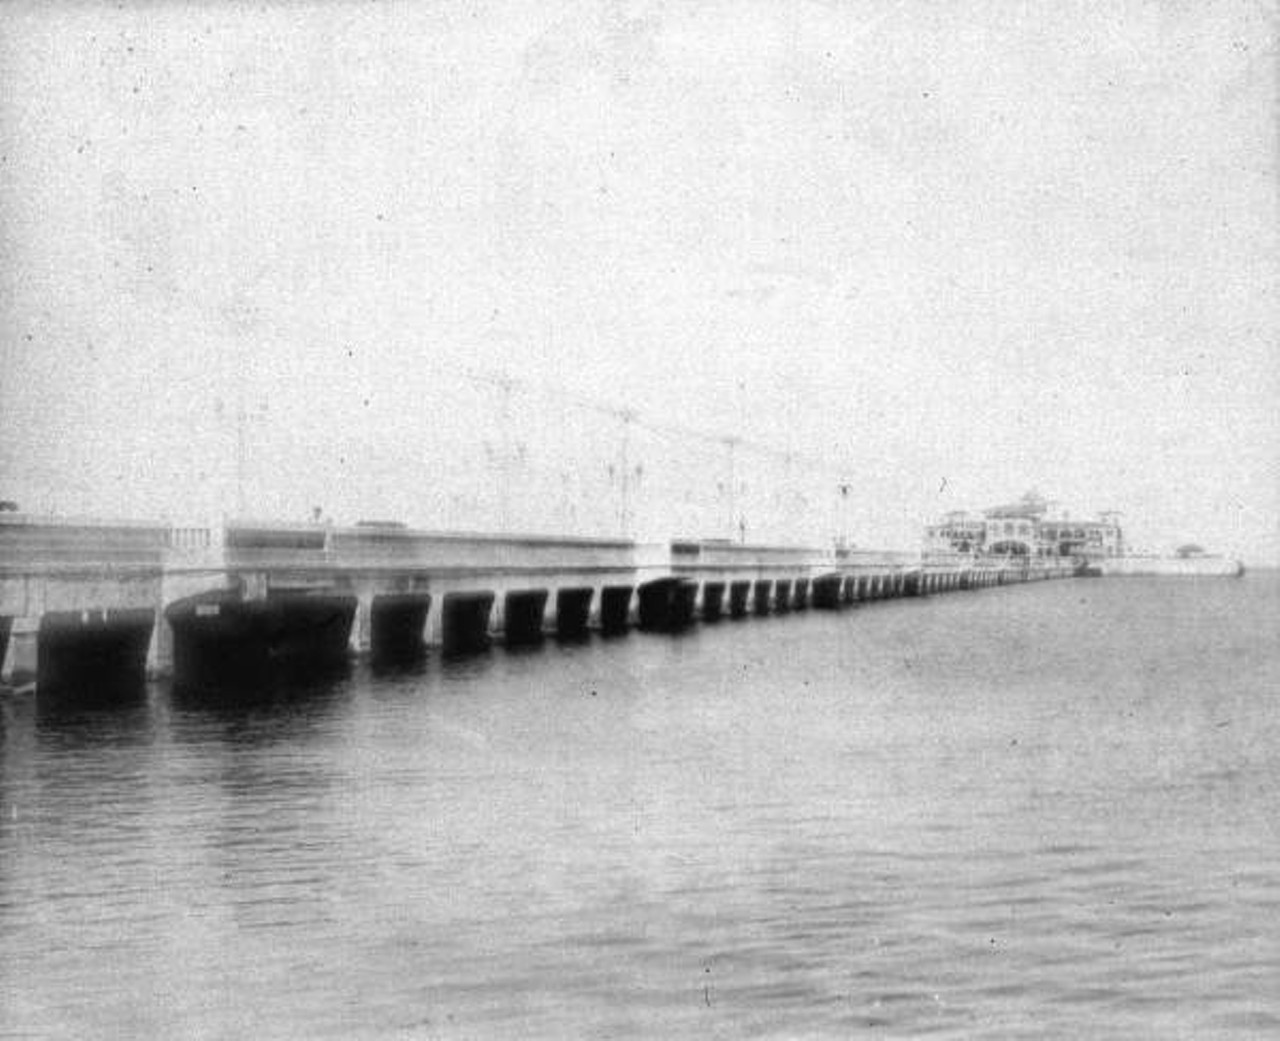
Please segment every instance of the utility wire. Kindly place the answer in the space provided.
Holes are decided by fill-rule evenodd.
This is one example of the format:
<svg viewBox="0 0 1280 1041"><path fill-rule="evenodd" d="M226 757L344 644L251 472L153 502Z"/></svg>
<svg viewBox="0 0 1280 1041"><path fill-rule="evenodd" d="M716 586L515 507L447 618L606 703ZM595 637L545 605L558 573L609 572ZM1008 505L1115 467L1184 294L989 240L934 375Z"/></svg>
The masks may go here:
<svg viewBox="0 0 1280 1041"><path fill-rule="evenodd" d="M724 448L730 446L761 456L771 458L790 466L847 480L852 467L833 465L830 461L755 439L650 418L638 409L582 394L563 387L513 377L508 374L488 372L474 368L449 369L433 364L435 370L473 383L497 387L507 393L513 390L538 393L564 402L581 410L603 415L622 422L627 422L661 436L696 441Z"/></svg>

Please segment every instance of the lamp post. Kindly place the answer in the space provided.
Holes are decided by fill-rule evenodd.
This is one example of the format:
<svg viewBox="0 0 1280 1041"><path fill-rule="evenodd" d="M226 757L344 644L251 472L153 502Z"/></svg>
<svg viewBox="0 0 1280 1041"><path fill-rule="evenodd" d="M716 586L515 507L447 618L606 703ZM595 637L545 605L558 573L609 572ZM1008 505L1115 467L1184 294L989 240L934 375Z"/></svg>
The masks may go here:
<svg viewBox="0 0 1280 1041"><path fill-rule="evenodd" d="M731 539L735 528L737 515L736 502L736 451L740 438L731 435L724 438L723 441L727 449L728 475L728 492L727 496L728 514L728 528Z"/></svg>
<svg viewBox="0 0 1280 1041"><path fill-rule="evenodd" d="M621 538L626 539L631 537L630 476L630 464L629 457L631 428L636 418L635 410L623 408L615 412L621 424L619 448L620 496L619 519L619 527Z"/></svg>
<svg viewBox="0 0 1280 1041"><path fill-rule="evenodd" d="M837 547L842 549L847 546L848 538L848 506L852 485L847 481L842 481L836 485L839 497L837 501Z"/></svg>

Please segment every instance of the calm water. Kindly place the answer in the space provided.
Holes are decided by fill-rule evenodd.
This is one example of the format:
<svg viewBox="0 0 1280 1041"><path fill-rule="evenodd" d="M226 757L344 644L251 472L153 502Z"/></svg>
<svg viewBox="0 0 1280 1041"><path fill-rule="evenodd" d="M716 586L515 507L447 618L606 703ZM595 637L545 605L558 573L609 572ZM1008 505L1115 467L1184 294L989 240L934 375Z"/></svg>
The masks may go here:
<svg viewBox="0 0 1280 1041"><path fill-rule="evenodd" d="M870 605L842 613L724 622L676 638L642 634L379 675L362 666L334 683L220 704L155 687L135 703L90 712L7 699L0 734L0 1032L3 1037L788 1037L869 1036L1280 1037L1280 581L1253 575L1242 581L1080 580Z"/></svg>

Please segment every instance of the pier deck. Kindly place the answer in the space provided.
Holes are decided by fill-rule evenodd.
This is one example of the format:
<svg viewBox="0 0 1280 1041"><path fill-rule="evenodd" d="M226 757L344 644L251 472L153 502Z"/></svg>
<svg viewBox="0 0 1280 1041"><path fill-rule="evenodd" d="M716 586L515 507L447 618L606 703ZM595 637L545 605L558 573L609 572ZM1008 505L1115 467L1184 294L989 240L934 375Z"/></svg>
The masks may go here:
<svg viewBox="0 0 1280 1041"><path fill-rule="evenodd" d="M812 608L834 611L862 601L935 594L1071 574L1069 567L1029 567L1026 562L920 559L919 555L684 539L665 544L560 536L424 531L391 524L336 526L235 521L213 530L129 521L76 520L11 514L0 518L0 679L10 683L35 682L37 688L81 680L173 674L192 681L227 667L255 673L283 664L336 662L351 654L409 658L435 646L445 653L469 653L497 641L513 644L631 629L678 630L691 624Z"/></svg>

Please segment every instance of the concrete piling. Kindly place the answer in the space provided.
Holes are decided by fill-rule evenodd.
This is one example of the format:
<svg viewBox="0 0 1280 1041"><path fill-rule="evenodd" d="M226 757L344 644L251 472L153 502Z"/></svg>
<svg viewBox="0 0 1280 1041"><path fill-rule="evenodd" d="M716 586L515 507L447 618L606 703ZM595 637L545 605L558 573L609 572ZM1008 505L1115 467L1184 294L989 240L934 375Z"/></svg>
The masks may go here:
<svg viewBox="0 0 1280 1041"><path fill-rule="evenodd" d="M703 583L702 591L702 605L701 616L704 621L712 622L717 621L722 617L725 588L725 583L717 581Z"/></svg>
<svg viewBox="0 0 1280 1041"><path fill-rule="evenodd" d="M385 661L411 659L422 655L426 648L424 634L431 601L429 594L380 594L372 597L370 608L370 635L369 650L376 660Z"/></svg>
<svg viewBox="0 0 1280 1041"><path fill-rule="evenodd" d="M575 639L586 635L589 629L591 609L595 591L589 587L560 588L556 593L555 610L555 627L557 639Z"/></svg>
<svg viewBox="0 0 1280 1041"><path fill-rule="evenodd" d="M444 655L454 656L477 652L488 648L490 644L489 626L495 595L489 591L462 591L446 593L441 608L441 644Z"/></svg>
<svg viewBox="0 0 1280 1041"><path fill-rule="evenodd" d="M601 589L599 618L601 631L608 635L616 635L626 632L629 627L631 618L631 610L634 588L630 585L609 585Z"/></svg>
<svg viewBox="0 0 1280 1041"><path fill-rule="evenodd" d="M503 604L503 634L505 644L513 646L528 645L540 642L544 639L544 622L549 591L544 588L507 591Z"/></svg>

